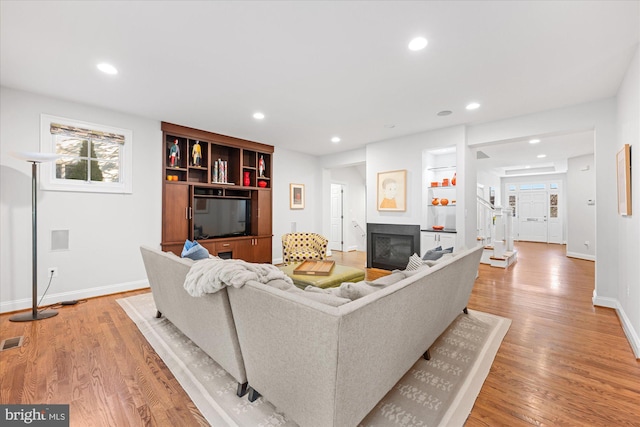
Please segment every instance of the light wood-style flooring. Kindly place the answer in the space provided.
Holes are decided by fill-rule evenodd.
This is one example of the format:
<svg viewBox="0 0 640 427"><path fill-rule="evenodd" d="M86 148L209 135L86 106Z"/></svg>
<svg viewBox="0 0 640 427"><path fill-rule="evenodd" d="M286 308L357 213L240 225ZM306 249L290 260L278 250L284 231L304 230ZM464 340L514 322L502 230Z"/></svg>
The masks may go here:
<svg viewBox="0 0 640 427"><path fill-rule="evenodd" d="M640 426L640 361L635 359L614 310L592 306L591 300L594 284L594 263L565 257L564 246L518 242L519 261L507 270L482 265L469 305L473 309L508 317L514 321L503 342L466 425L471 426ZM0 352L0 403L70 403L71 426L190 426L208 425L170 372L117 303L116 299L149 291L143 290L91 299L84 303L59 309L59 316L37 322L11 323L7 314L0 315L0 340L22 335L25 339L22 347ZM366 257L362 252L334 253L332 258L341 264L364 268ZM366 272L369 280L384 275L385 271L371 269Z"/></svg>

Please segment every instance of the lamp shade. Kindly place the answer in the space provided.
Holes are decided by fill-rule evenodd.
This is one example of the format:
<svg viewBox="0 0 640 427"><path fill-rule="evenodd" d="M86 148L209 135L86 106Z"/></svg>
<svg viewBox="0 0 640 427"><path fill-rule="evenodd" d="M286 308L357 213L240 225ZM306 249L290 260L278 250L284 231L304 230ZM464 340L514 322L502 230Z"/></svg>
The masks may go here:
<svg viewBox="0 0 640 427"><path fill-rule="evenodd" d="M41 163L50 162L55 160L61 156L54 153L29 152L13 152L12 155L17 158L28 162L37 163Z"/></svg>

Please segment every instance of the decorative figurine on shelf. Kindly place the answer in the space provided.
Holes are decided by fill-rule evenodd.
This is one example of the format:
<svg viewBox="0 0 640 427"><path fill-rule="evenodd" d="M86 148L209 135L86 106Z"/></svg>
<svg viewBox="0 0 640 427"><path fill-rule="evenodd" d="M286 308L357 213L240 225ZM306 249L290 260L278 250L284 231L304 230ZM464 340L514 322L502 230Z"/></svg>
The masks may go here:
<svg viewBox="0 0 640 427"><path fill-rule="evenodd" d="M180 155L178 143L178 139L175 139L174 143L171 147L169 153L170 166L172 167L176 167L178 166L178 162L180 158Z"/></svg>
<svg viewBox="0 0 640 427"><path fill-rule="evenodd" d="M265 165L264 159L262 155L261 154L259 161L258 170L259 168L259 175L260 177L264 177Z"/></svg>
<svg viewBox="0 0 640 427"><path fill-rule="evenodd" d="M196 141L192 148L192 152L193 164L195 166L201 166L201 147L199 143L199 141Z"/></svg>

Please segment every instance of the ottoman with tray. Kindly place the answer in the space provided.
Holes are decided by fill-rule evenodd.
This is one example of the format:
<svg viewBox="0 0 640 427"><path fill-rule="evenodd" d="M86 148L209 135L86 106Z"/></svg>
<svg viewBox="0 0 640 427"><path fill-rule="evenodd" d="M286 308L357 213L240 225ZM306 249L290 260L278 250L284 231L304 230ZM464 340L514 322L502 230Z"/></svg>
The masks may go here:
<svg viewBox="0 0 640 427"><path fill-rule="evenodd" d="M309 285L315 286L321 288L339 287L342 282L357 282L365 279L365 272L356 268L334 264L329 270L325 261L306 261L303 263L292 263L288 265L279 267L287 276L291 277L295 285L302 289ZM304 271L296 274L295 270L302 266ZM323 263L325 264L318 264L315 269L312 263Z"/></svg>

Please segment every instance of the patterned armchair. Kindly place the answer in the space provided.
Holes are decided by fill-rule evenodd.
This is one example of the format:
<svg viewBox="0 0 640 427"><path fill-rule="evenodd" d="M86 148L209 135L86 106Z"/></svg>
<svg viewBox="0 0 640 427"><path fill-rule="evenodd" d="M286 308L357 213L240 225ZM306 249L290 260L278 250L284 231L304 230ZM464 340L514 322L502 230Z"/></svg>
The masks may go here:
<svg viewBox="0 0 640 427"><path fill-rule="evenodd" d="M315 233L289 233L282 236L283 252L283 261L286 266L291 262L300 262L306 260L321 260L325 259L326 255L328 240L324 237Z"/></svg>

